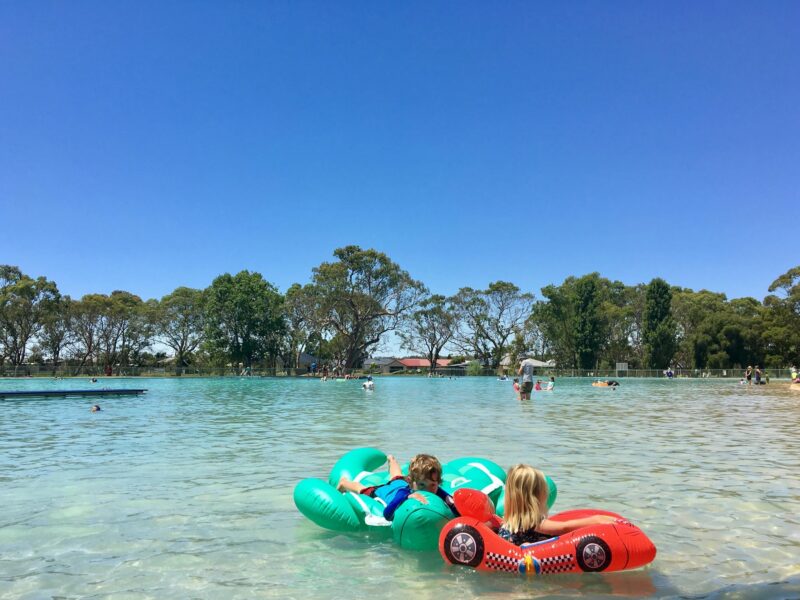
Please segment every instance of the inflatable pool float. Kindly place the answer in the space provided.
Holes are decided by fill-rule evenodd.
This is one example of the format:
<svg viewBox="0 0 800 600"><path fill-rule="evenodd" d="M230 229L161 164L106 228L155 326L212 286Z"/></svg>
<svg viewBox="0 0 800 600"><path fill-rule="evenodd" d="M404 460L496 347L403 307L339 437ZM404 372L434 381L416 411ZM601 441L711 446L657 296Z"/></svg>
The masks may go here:
<svg viewBox="0 0 800 600"><path fill-rule="evenodd" d="M377 448L359 448L346 453L333 467L327 481L311 478L300 481L294 489L293 498L298 510L311 521L323 528L340 532L367 532L374 535L390 537L403 548L417 550L436 550L440 533L446 523L454 517L450 509L437 495L420 491L429 503L425 504L415 499L408 499L396 510L393 521L386 520L383 515L384 505L380 500L352 492L340 492L335 488L342 476L367 486L386 484L389 479L388 471L375 471L386 463L386 454ZM459 489L479 490L501 506L506 475L500 466L489 460L476 457L462 457L442 465L442 488L451 493ZM548 506L552 506L557 496L557 488L552 479L547 477L549 489ZM408 473L408 463L401 467L404 474Z"/></svg>
<svg viewBox="0 0 800 600"><path fill-rule="evenodd" d="M496 531L502 521L494 513L494 507L486 496L472 490L459 490L454 495L455 503L462 516L452 520L442 529L439 540L439 550L446 562L486 571L535 575L628 570L643 566L653 561L656 554L656 547L640 529L615 513L599 510L571 510L548 516L552 520L563 521L595 515L608 515L618 518L616 522L586 527L536 543L517 546L499 536Z"/></svg>
<svg viewBox="0 0 800 600"><path fill-rule="evenodd" d="M591 384L594 387L615 387L619 385L619 383L615 381L596 381Z"/></svg>

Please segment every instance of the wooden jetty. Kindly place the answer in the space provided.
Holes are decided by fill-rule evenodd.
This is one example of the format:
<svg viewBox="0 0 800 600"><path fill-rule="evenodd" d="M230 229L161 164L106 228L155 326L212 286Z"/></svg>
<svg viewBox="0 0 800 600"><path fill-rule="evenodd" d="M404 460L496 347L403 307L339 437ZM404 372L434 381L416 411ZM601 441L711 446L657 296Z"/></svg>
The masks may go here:
<svg viewBox="0 0 800 600"><path fill-rule="evenodd" d="M61 397L76 396L114 396L137 395L146 393L148 389L110 389L102 388L100 389L49 390L15 391L0 390L0 399L31 398Z"/></svg>

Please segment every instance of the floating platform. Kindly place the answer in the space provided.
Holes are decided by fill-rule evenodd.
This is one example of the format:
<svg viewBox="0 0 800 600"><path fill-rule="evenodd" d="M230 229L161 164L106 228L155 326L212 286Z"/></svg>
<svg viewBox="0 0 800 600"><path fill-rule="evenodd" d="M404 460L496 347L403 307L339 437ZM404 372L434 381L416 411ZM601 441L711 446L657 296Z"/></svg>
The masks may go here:
<svg viewBox="0 0 800 600"><path fill-rule="evenodd" d="M61 397L76 396L90 396L94 397L101 396L114 396L137 395L146 393L147 389L77 389L73 390L43 390L21 391L6 391L0 390L0 399L29 398Z"/></svg>

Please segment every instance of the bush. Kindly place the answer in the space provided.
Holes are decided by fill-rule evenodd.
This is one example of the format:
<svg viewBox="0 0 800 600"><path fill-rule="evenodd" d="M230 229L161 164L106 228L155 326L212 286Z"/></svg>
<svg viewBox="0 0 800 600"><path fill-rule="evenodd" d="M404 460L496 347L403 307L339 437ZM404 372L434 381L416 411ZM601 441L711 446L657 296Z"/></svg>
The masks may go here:
<svg viewBox="0 0 800 600"><path fill-rule="evenodd" d="M466 371L467 375L472 376L479 376L483 374L483 368L479 362L472 362L467 365Z"/></svg>

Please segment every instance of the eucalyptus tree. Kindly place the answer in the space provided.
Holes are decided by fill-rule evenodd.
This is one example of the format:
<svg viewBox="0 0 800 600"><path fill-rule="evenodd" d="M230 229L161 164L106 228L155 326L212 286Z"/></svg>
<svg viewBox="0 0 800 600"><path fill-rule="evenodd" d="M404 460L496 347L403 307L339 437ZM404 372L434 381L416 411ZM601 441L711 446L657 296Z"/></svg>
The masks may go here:
<svg viewBox="0 0 800 600"><path fill-rule="evenodd" d="M621 362L628 363L631 368L637 368L640 363L639 325L641 312L638 308L644 304L643 299L643 286L627 286L621 282L600 279L606 283L607 292L601 309L607 338L603 345L601 361L608 368L614 368L617 363Z"/></svg>
<svg viewBox="0 0 800 600"><path fill-rule="evenodd" d="M575 353L579 368L587 370L596 368L603 344L607 337L606 327L601 315L602 291L597 272L582 277L576 281L574 292L574 300L575 304L574 319Z"/></svg>
<svg viewBox="0 0 800 600"><path fill-rule="evenodd" d="M3 264L0 268L0 332L2 336L3 353L15 368L15 375L19 366L25 362L28 345L40 330L43 316L50 305L58 299L60 295L55 283L42 276L34 279L22 273L18 267Z"/></svg>
<svg viewBox="0 0 800 600"><path fill-rule="evenodd" d="M72 306L72 324L75 343L74 347L75 355L79 362L73 374L78 376L88 363L94 363L97 359L98 347L100 340L104 316L107 312L108 296L101 294L86 294Z"/></svg>
<svg viewBox="0 0 800 600"><path fill-rule="evenodd" d="M574 330L576 307L574 296L575 277L567 277L561 285L548 285L541 289L542 299L534 304L532 313L528 321L527 327L531 328L535 327L540 331L549 351L549 357L553 359L559 368L577 367L577 349Z"/></svg>
<svg viewBox="0 0 800 600"><path fill-rule="evenodd" d="M139 353L150 344L152 332L148 310L140 297L126 291L116 290L109 296L104 296L101 302L101 310L97 333L97 359L105 365L109 366L130 364L131 356Z"/></svg>
<svg viewBox="0 0 800 600"><path fill-rule="evenodd" d="M487 290L477 290L467 287L460 289L453 300L458 320L458 327L454 337L457 344L462 350L497 368L510 347L515 335L520 333L526 320L530 316L534 301L534 294L524 293L512 282L498 281L489 284Z"/></svg>
<svg viewBox="0 0 800 600"><path fill-rule="evenodd" d="M712 318L727 311L727 299L725 294L711 292L706 290L694 291L690 289L674 288L671 306L671 313L676 323L677 345L675 358L681 365L701 369L707 367L709 350L715 342L718 334L718 328L712 322Z"/></svg>
<svg viewBox="0 0 800 600"><path fill-rule="evenodd" d="M156 336L159 308L159 302L153 298L146 301L137 303L133 308L128 325L123 331L120 348L119 363L124 366L140 364L150 356L150 351Z"/></svg>
<svg viewBox="0 0 800 600"><path fill-rule="evenodd" d="M565 279L561 285L550 285L542 288L543 300L535 304L530 322L538 328L546 342L549 353L559 367L576 367L587 370L595 368L603 359L611 338L612 329L610 323L612 318L623 316L627 319L617 332L615 352L620 356L625 353L626 339L633 327L633 316L625 313L624 308L627 298L622 285L617 282L613 284L596 273L591 273L578 278L571 276Z"/></svg>
<svg viewBox="0 0 800 600"><path fill-rule="evenodd" d="M763 337L767 354L767 365L772 366L787 366L791 365L800 366L800 265L789 270L776 279L769 287L770 294L764 300L765 307Z"/></svg>
<svg viewBox="0 0 800 600"><path fill-rule="evenodd" d="M37 337L41 348L52 363L52 373L56 374L62 355L70 346L73 341L73 325L74 303L69 296L61 296L49 305L42 317L40 331Z"/></svg>
<svg viewBox="0 0 800 600"><path fill-rule="evenodd" d="M660 278L654 278L648 285L646 291L643 337L645 352L645 366L649 368L664 368L670 365L677 348L676 325L671 313L672 292L667 282Z"/></svg>
<svg viewBox="0 0 800 600"><path fill-rule="evenodd" d="M314 349L319 353L321 324L315 309L318 303L314 286L308 284L304 286L294 283L286 292L284 305L285 309L287 329L286 328L287 350L294 368L299 368L301 353Z"/></svg>
<svg viewBox="0 0 800 600"><path fill-rule="evenodd" d="M162 343L172 349L174 353L176 373L180 374L180 368L188 365L191 357L202 343L205 325L205 298L202 290L185 287L178 287L172 292L162 298L155 308L155 337Z"/></svg>
<svg viewBox="0 0 800 600"><path fill-rule="evenodd" d="M235 362L241 362L249 368L255 361L267 358L273 361L278 355L286 327L283 310L283 297L274 285L266 281L260 273L244 270L235 275L225 274L216 277L206 292L206 345L213 355L227 358Z"/></svg>
<svg viewBox="0 0 800 600"><path fill-rule="evenodd" d="M340 340L342 361L347 370L359 364L380 341L385 334L399 328L419 302L425 290L423 286L386 255L373 249L362 250L359 246L352 245L334 250L336 261L323 263L313 269L312 283L308 293L314 301L314 313L321 329Z"/></svg>
<svg viewBox="0 0 800 600"><path fill-rule="evenodd" d="M452 304L452 300L441 295L432 295L421 302L419 308L412 314L408 324L400 333L400 337L403 347L416 354L424 355L429 360L429 371L435 373L442 350L452 339L456 329L457 323Z"/></svg>

